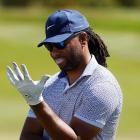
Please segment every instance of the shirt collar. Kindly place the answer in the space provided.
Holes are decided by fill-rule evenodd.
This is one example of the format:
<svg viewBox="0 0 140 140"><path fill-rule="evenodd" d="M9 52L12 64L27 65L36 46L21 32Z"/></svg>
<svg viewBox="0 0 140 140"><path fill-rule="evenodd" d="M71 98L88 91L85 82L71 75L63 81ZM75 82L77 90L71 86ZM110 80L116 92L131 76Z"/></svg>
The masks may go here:
<svg viewBox="0 0 140 140"><path fill-rule="evenodd" d="M80 77L88 76L92 75L98 64L96 60L94 55L92 55L90 60L85 69Z"/></svg>
<svg viewBox="0 0 140 140"><path fill-rule="evenodd" d="M66 73L63 71L61 71L58 75L59 80L60 79L66 76Z"/></svg>

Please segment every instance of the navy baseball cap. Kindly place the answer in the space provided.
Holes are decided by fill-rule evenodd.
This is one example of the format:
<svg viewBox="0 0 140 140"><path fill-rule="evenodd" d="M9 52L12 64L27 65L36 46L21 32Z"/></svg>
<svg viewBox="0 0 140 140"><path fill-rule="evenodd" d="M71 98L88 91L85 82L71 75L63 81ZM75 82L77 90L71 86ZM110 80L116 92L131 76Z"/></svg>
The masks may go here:
<svg viewBox="0 0 140 140"><path fill-rule="evenodd" d="M89 27L89 24L84 16L79 12L75 10L59 10L49 16L45 26L45 30L46 36L45 40L38 44L38 47L40 47L46 43L58 43L63 41L70 37L71 35L75 33L83 30Z"/></svg>

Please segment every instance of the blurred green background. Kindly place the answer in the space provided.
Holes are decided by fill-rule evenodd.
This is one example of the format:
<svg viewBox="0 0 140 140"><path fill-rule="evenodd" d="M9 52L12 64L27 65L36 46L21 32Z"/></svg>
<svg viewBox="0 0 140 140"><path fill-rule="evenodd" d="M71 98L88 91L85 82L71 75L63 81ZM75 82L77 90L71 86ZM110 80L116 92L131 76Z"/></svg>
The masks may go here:
<svg viewBox="0 0 140 140"><path fill-rule="evenodd" d="M112 71L117 78L122 88L124 99L123 109L118 129L117 138L119 140L140 140L140 101L139 103L140 95L140 37L140 5L139 0L90 0L82 1L78 0L75 4L74 0L67 2L69 1L47 0L49 1L41 0L40 2L31 0L15 0L11 1L7 0L0 0L1 5L0 8L0 140L18 140L28 110L28 106L16 90L15 88L10 85L7 79L5 70L7 65L11 65L11 61L15 61L19 64L25 63L27 66L31 76L35 80L40 79L41 76L45 74L53 74L59 70L55 63L51 59L45 48L36 48L37 44L45 37L44 24L48 15L55 11L57 9L67 8L79 10L83 14L85 15L94 31L100 35L107 45L111 56L108 60L109 69Z"/></svg>

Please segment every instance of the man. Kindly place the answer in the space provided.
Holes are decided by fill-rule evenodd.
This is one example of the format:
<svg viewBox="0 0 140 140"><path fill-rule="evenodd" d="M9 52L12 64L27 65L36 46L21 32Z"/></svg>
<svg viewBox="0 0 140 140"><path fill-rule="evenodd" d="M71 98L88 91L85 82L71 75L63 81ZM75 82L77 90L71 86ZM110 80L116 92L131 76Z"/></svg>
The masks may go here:
<svg viewBox="0 0 140 140"><path fill-rule="evenodd" d="M37 82L33 81L29 75L25 65L21 65L23 73L20 70L18 66L14 61L13 65L14 71L9 67L7 69L7 74L10 81L19 91L23 96L31 108L24 125L20 138L20 140L95 140L115 140L116 129L122 106L122 97L121 90L116 79L107 69L106 57L109 56L106 46L98 35L91 30L87 21L86 18L77 11L71 10L60 10L51 15L50 15L46 23L46 39L40 43L38 47L44 45L57 65L58 65L61 71L53 76L43 76L41 80Z"/></svg>

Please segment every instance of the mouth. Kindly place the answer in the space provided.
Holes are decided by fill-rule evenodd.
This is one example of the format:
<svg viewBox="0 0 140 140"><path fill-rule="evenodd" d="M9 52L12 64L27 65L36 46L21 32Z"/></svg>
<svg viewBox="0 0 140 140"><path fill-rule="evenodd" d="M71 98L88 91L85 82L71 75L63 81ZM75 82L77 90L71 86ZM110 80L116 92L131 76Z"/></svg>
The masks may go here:
<svg viewBox="0 0 140 140"><path fill-rule="evenodd" d="M59 58L55 59L56 64L58 64L58 65L62 63L64 60L64 58Z"/></svg>

